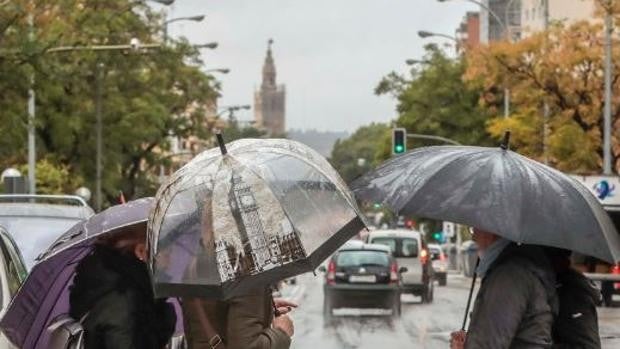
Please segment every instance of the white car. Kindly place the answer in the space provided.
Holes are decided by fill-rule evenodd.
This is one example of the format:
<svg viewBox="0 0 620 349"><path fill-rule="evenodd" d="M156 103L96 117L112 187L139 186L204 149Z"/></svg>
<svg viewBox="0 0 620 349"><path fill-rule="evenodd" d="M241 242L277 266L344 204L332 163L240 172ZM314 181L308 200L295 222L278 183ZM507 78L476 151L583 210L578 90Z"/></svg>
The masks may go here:
<svg viewBox="0 0 620 349"><path fill-rule="evenodd" d="M0 297L1 299L0 318L3 316L7 308L13 297L17 292L22 283L26 279L27 272L20 253L16 246L15 242L4 228L0 225ZM0 334L0 348L16 349L7 339L4 334Z"/></svg>
<svg viewBox="0 0 620 349"><path fill-rule="evenodd" d="M430 257L428 251L424 246L423 240L420 232L413 230L403 230L379 230L371 231L367 238L367 242L371 244L381 244L389 247L399 266L406 268L406 271L401 274L401 285L403 293L409 293L421 297L423 302L428 303L432 302L433 298L434 290L432 279L432 268L430 262Z"/></svg>
<svg viewBox="0 0 620 349"><path fill-rule="evenodd" d="M445 286L447 283L447 268L448 264L446 256L441 245L435 244L429 244L428 247L433 270L434 277L438 282L440 286Z"/></svg>
<svg viewBox="0 0 620 349"><path fill-rule="evenodd" d="M43 195L11 194L9 195L0 195L0 226L4 227L15 241L23 257L27 270L31 269L39 255L48 249L56 239L75 224L92 216L94 212L83 199L77 196Z"/></svg>

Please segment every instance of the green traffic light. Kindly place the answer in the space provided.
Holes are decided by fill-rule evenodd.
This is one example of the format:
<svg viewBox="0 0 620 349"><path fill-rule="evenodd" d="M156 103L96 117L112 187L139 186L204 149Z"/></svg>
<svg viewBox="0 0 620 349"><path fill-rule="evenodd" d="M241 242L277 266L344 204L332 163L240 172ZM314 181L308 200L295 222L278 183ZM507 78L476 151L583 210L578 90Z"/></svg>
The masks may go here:
<svg viewBox="0 0 620 349"><path fill-rule="evenodd" d="M404 146L400 145L396 145L395 148L395 153L402 153L404 150Z"/></svg>

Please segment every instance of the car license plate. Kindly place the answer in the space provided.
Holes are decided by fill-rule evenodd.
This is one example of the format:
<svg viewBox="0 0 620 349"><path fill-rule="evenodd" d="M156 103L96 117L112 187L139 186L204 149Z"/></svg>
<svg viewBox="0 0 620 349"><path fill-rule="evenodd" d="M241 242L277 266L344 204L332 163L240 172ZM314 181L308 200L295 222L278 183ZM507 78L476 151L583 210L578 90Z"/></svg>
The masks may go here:
<svg viewBox="0 0 620 349"><path fill-rule="evenodd" d="M376 276L374 275L351 275L349 278L349 282L354 283L376 283Z"/></svg>

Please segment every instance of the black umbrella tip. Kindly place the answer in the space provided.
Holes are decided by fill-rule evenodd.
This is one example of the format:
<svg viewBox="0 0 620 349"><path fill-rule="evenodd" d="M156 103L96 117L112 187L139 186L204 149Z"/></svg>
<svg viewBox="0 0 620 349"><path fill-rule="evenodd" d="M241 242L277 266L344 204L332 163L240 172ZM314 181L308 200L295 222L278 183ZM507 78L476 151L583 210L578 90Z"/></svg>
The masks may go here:
<svg viewBox="0 0 620 349"><path fill-rule="evenodd" d="M227 149L224 141L223 136L220 130L217 130L216 132L216 136L218 144L220 148L222 155L226 155L227 153Z"/></svg>
<svg viewBox="0 0 620 349"><path fill-rule="evenodd" d="M510 131L506 131L504 134L504 137L501 144L500 143L500 148L504 150L509 150L510 148L510 143L509 145L510 140L510 136L511 132Z"/></svg>

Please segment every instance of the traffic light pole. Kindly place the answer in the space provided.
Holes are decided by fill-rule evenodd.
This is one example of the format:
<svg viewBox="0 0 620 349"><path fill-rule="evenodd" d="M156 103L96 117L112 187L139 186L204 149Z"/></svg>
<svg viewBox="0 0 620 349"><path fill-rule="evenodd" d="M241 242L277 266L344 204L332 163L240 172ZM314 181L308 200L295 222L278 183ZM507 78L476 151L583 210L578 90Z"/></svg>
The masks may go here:
<svg viewBox="0 0 620 349"><path fill-rule="evenodd" d="M407 133L407 138L425 139L439 141L455 145L462 145L462 144L454 140L447 138L439 136L420 134L411 134Z"/></svg>

